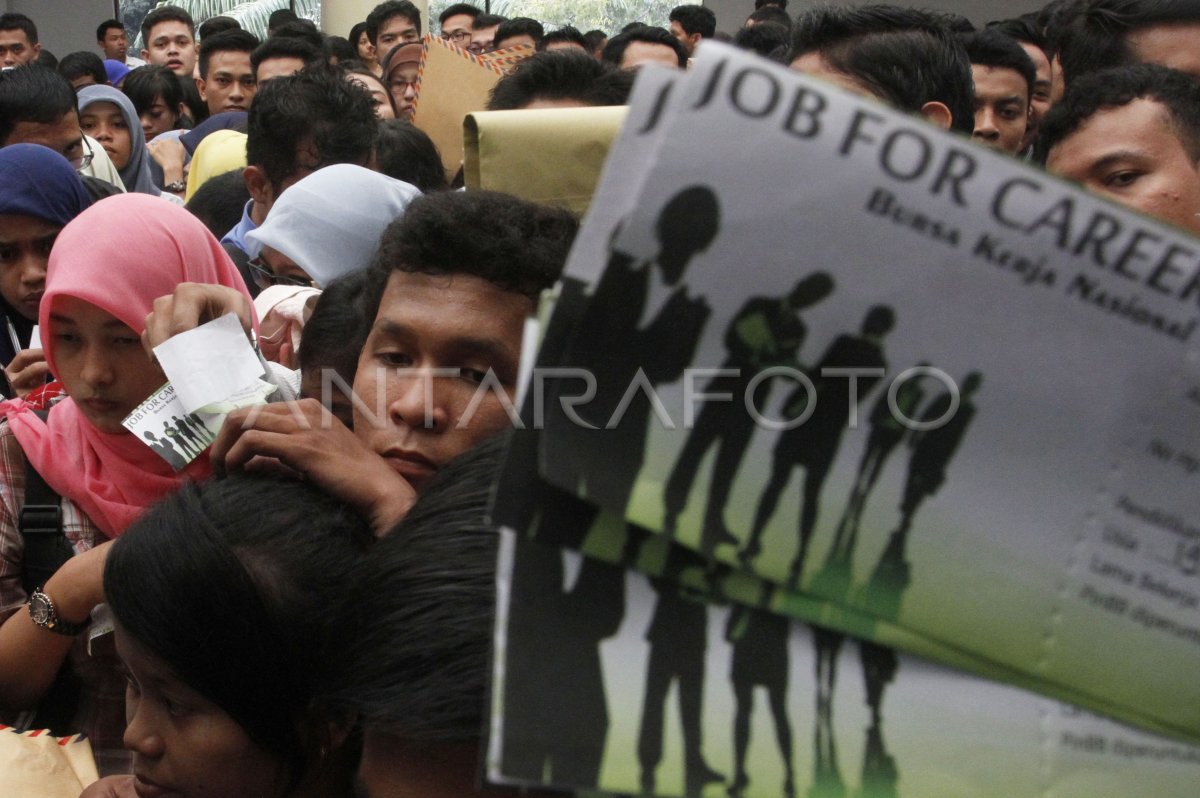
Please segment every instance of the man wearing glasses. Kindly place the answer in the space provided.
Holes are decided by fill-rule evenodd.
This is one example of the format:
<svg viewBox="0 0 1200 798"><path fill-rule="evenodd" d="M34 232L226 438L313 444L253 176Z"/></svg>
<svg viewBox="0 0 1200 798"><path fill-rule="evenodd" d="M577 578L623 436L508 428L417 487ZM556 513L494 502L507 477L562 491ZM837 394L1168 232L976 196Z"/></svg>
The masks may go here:
<svg viewBox="0 0 1200 798"><path fill-rule="evenodd" d="M84 177L85 186L94 199L124 191L118 172L100 145L84 136L80 128L76 95L69 82L53 70L35 64L0 72L0 146L21 143L39 144L63 155Z"/></svg>
<svg viewBox="0 0 1200 798"><path fill-rule="evenodd" d="M466 3L459 3L447 7L439 17L442 38L462 49L468 49L472 40L472 23L482 13L481 9Z"/></svg>

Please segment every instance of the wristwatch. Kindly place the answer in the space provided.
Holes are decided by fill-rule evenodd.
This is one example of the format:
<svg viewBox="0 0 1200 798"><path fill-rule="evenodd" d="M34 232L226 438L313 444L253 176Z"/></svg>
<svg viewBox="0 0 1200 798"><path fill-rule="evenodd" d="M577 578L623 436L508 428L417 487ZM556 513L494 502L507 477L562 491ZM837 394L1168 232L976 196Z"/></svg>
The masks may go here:
<svg viewBox="0 0 1200 798"><path fill-rule="evenodd" d="M182 180L178 180L164 185L162 190L172 193L182 193L186 191L187 186L186 182Z"/></svg>
<svg viewBox="0 0 1200 798"><path fill-rule="evenodd" d="M62 620L58 617L53 600L38 587L30 596L28 600L28 607L30 616L35 625L52 632L66 636L76 636L87 628L87 622L81 623L73 623Z"/></svg>

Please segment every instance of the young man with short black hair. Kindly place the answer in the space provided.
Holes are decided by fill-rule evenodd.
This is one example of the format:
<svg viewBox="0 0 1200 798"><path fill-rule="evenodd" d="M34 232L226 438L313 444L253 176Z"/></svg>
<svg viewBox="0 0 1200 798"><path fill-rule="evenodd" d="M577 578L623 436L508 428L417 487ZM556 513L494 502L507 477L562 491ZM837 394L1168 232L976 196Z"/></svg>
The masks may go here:
<svg viewBox="0 0 1200 798"><path fill-rule="evenodd" d="M503 21L499 26L494 35L493 49L498 50L525 44L537 47L545 34L544 28L540 22L528 17L517 17Z"/></svg>
<svg viewBox="0 0 1200 798"><path fill-rule="evenodd" d="M1053 65L1056 53L1048 38L1029 15L1021 17L989 23L987 28L996 30L1014 39L1025 51L1035 67L1035 79L1030 100L1030 112L1026 135L1021 150L1024 154L1029 152L1040 130L1041 122L1054 103L1061 99L1062 88L1060 71Z"/></svg>
<svg viewBox="0 0 1200 798"><path fill-rule="evenodd" d="M700 5L681 5L674 8L669 15L670 31L680 42L686 51L689 58L693 56L696 48L701 39L712 37L716 31L716 16L712 10Z"/></svg>
<svg viewBox="0 0 1200 798"><path fill-rule="evenodd" d="M421 38L421 19L419 9L410 0L387 0L374 8L366 18L366 30L368 38L375 47L381 63L395 46L405 43L416 42Z"/></svg>
<svg viewBox="0 0 1200 798"><path fill-rule="evenodd" d="M576 28L572 26L563 27L546 33L537 47L537 52L574 49L590 54L587 42L582 33Z"/></svg>
<svg viewBox="0 0 1200 798"><path fill-rule="evenodd" d="M194 21L186 10L173 6L161 6L152 10L143 20L141 27L143 46L141 57L148 63L167 67L178 76L187 80L193 79L197 56Z"/></svg>
<svg viewBox="0 0 1200 798"><path fill-rule="evenodd" d="M495 35L500 25L507 21L504 17L497 15L484 13L477 16L471 24L472 34L469 51L477 55L494 50Z"/></svg>
<svg viewBox="0 0 1200 798"><path fill-rule="evenodd" d="M1034 156L1044 158L1048 172L1076 181L1099 194L1195 233L1200 233L1200 88L1189 75L1157 65L1142 64L1089 73L1070 83L1062 101L1047 114Z"/></svg>
<svg viewBox="0 0 1200 798"><path fill-rule="evenodd" d="M483 13L482 9L467 3L456 3L447 7L439 16L439 22L441 38L463 49L467 49L471 45L472 35L472 23L479 15Z"/></svg>
<svg viewBox="0 0 1200 798"><path fill-rule="evenodd" d="M664 66L682 69L686 67L688 56L686 49L670 32L662 28L647 26L641 26L621 33L611 38L606 45L602 54L603 60L625 70L635 70L647 63L657 63Z"/></svg>
<svg viewBox="0 0 1200 798"><path fill-rule="evenodd" d="M1066 23L1059 37L1059 52L1064 78L1068 83L1088 73L1112 67L1140 63L1153 63L1183 71L1200 82L1200 5L1192 0L1091 0L1070 7L1065 13Z"/></svg>
<svg viewBox="0 0 1200 798"><path fill-rule="evenodd" d="M293 74L305 68L319 64L324 60L322 52L304 39L287 36L275 36L268 39L256 48L249 57L256 81L260 85L272 79Z"/></svg>
<svg viewBox="0 0 1200 798"><path fill-rule="evenodd" d="M199 77L195 82L202 99L207 103L210 115L231 111L245 111L249 109L257 90L255 71L251 63L251 55L258 46L258 38L247 31L238 29L225 31L211 36L201 43L199 59Z"/></svg>
<svg viewBox="0 0 1200 798"><path fill-rule="evenodd" d="M97 44L103 54L103 59L114 60L123 63L131 69L145 65L145 61L128 54L128 36L122 23L116 19L110 19L100 23L97 29Z"/></svg>
<svg viewBox="0 0 1200 798"><path fill-rule="evenodd" d="M974 85L975 103L975 124L972 136L978 142L1013 155L1020 152L1025 141L1030 112L1030 104L1036 73L1033 63L1019 43L994 29L985 29L974 33L959 35L970 60Z"/></svg>
<svg viewBox="0 0 1200 798"><path fill-rule="evenodd" d="M590 55L573 49L566 52L542 52L522 61L494 86L488 105L488 110L513 110L529 108L606 106L624 104L632 87L633 77L631 73L617 70L609 64L598 62Z"/></svg>
<svg viewBox="0 0 1200 798"><path fill-rule="evenodd" d="M0 15L0 67L7 68L33 63L38 57L41 51L37 29L32 20L24 14L13 12Z"/></svg>

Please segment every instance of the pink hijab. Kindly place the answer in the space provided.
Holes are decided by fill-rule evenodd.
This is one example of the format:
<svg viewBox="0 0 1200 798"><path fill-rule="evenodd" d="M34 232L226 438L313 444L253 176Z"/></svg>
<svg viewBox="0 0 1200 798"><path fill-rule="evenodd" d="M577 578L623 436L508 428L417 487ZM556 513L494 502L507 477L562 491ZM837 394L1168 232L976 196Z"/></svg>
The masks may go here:
<svg viewBox="0 0 1200 798"><path fill-rule="evenodd" d="M144 194L131 193L105 198L74 219L62 229L50 253L45 292L38 312L48 366L56 374L51 312L57 297L72 296L98 306L140 333L156 298L170 294L181 281L217 284L238 289L250 298L240 274L218 242L194 216L170 202ZM197 481L212 475L206 452L179 474L134 435L101 432L88 421L69 397L56 405L45 423L21 402L5 402L1 409L30 462L56 492L76 503L107 536L117 536L150 505L167 496L187 480Z"/></svg>

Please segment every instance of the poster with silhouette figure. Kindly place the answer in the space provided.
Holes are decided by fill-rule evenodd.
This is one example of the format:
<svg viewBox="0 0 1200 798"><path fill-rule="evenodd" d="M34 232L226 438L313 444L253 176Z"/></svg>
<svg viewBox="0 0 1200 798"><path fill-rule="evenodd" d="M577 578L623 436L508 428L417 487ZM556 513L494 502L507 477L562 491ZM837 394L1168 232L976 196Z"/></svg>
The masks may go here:
<svg viewBox="0 0 1200 798"><path fill-rule="evenodd" d="M1130 795L1193 796L1200 773L1200 748L1150 734L1007 685L974 677L866 640L725 601L705 592L707 562L692 552L655 579L508 531L502 536L491 713L484 774L490 783L613 794L723 798L777 798L781 796L884 798L1038 798L1049 795L1083 798L1124 798ZM596 581L623 585L619 593L594 593L589 599L538 598L548 583L577 596L583 585ZM523 676L516 665L536 661L541 680L537 696L511 689L510 682ZM605 702L602 714L576 690L581 679L595 680ZM535 698L545 726L535 723L524 702ZM537 612L518 606L533 599Z"/></svg>
<svg viewBox="0 0 1200 798"><path fill-rule="evenodd" d="M124 419L123 425L175 470L182 470L204 451L212 443L224 419L224 414L188 413L176 393L171 383L167 383L144 401Z"/></svg>
<svg viewBox="0 0 1200 798"><path fill-rule="evenodd" d="M1200 245L1185 234L861 97L727 48L715 46L671 86L672 97L655 116L635 103L631 118L655 117L654 157L622 196L612 189L589 215L566 273L583 295L566 313L568 338L552 366L571 375L544 380L539 472L544 481L701 555L799 593L812 595L1040 680L1047 691L1076 690L1186 735L1200 736L1200 684L1190 677L1200 652L1200 507L1196 485L1200 458ZM639 134L627 128L614 146L617 153Z"/></svg>

